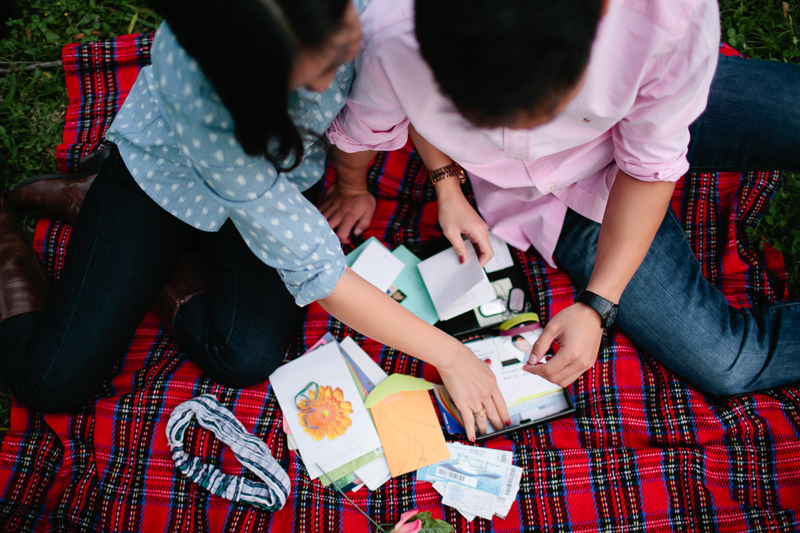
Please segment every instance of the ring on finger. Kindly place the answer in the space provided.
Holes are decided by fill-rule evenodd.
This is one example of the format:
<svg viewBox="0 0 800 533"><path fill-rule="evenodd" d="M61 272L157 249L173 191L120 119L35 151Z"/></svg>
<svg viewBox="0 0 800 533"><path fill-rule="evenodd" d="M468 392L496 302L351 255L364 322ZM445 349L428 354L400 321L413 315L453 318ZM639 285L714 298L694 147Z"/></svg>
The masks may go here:
<svg viewBox="0 0 800 533"><path fill-rule="evenodd" d="M474 416L476 420L481 420L486 418L486 409L482 409L474 413Z"/></svg>

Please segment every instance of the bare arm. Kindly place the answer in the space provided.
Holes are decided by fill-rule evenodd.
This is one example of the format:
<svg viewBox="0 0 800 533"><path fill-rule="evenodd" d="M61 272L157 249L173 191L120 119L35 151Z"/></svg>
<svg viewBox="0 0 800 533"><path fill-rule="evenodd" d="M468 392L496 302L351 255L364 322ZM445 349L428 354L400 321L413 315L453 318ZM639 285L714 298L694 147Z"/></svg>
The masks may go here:
<svg viewBox="0 0 800 533"><path fill-rule="evenodd" d="M493 252L488 236L488 225L472 207L466 199L456 178L446 178L435 184L439 211L439 221L444 233L455 249L462 261L466 261L467 253L461 234L465 235L478 246L478 258L482 267L493 257ZM413 126L409 124L409 135L427 168L433 170L448 166L454 162L451 158L436 148L419 134Z"/></svg>
<svg viewBox="0 0 800 533"><path fill-rule="evenodd" d="M666 213L675 184L670 182L645 182L634 178L620 171L611 189L598 239L598 245L594 268L587 289L617 304L620 297L644 258ZM540 338L534 343L530 360L533 364L525 365L524 369L565 387L594 365L598 354L602 333L600 317L594 310L583 304L574 304L558 313L547 325ZM558 355L545 365L535 365L544 355L554 341L560 345Z"/></svg>
<svg viewBox="0 0 800 533"><path fill-rule="evenodd" d="M364 280L348 267L331 294L318 302L330 314L367 336L409 354L435 366L439 372L453 399L463 416L468 437L474 441L474 424L472 413L485 409L494 427L500 428L509 421L509 415L493 374L486 364L478 358L460 342L416 317L391 298ZM478 422L480 432L486 432L485 419Z"/></svg>

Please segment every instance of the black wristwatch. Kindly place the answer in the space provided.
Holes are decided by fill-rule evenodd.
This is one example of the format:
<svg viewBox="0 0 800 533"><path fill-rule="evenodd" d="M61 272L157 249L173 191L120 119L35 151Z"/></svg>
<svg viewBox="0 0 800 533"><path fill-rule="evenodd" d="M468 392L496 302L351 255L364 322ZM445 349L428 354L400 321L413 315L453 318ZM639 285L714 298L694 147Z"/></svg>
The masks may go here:
<svg viewBox="0 0 800 533"><path fill-rule="evenodd" d="M616 319L618 312L618 306L610 301L594 293L587 290L582 290L573 302L578 303L582 303L590 307L600 315L601 319L601 327L606 328L610 327Z"/></svg>

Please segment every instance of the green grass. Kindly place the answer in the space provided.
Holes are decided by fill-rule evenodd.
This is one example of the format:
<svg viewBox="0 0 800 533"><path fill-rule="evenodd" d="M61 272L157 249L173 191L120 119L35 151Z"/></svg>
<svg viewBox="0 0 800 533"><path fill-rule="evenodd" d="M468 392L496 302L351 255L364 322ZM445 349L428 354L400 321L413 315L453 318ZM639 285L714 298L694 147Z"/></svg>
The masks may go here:
<svg viewBox="0 0 800 533"><path fill-rule="evenodd" d="M116 0L59 0L0 0L0 70L61 60L61 48L68 43L86 42L128 33L152 31L158 25L159 18L140 1ZM55 171L55 147L61 140L67 103L63 71L57 67L39 67L31 70L0 74L0 176L2 191L30 176ZM797 0L787 3L777 0L720 0L722 38L742 53L754 58L800 63L799 32L800 6ZM795 297L800 296L800 176L789 174L762 222L750 232L754 239L766 239L784 253L790 277L790 290ZM8 428L10 395L0 387L0 439ZM31 235L35 217L19 219Z"/></svg>

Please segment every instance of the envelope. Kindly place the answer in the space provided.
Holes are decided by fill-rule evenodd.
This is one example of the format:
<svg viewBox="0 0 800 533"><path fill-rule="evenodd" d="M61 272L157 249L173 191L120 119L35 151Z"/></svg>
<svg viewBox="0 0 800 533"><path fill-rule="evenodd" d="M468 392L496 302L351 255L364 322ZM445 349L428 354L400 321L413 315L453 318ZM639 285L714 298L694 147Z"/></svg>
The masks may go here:
<svg viewBox="0 0 800 533"><path fill-rule="evenodd" d="M428 392L432 385L424 380L400 374L393 374L373 389L364 405L369 408L379 435L392 478L449 458L449 452Z"/></svg>

